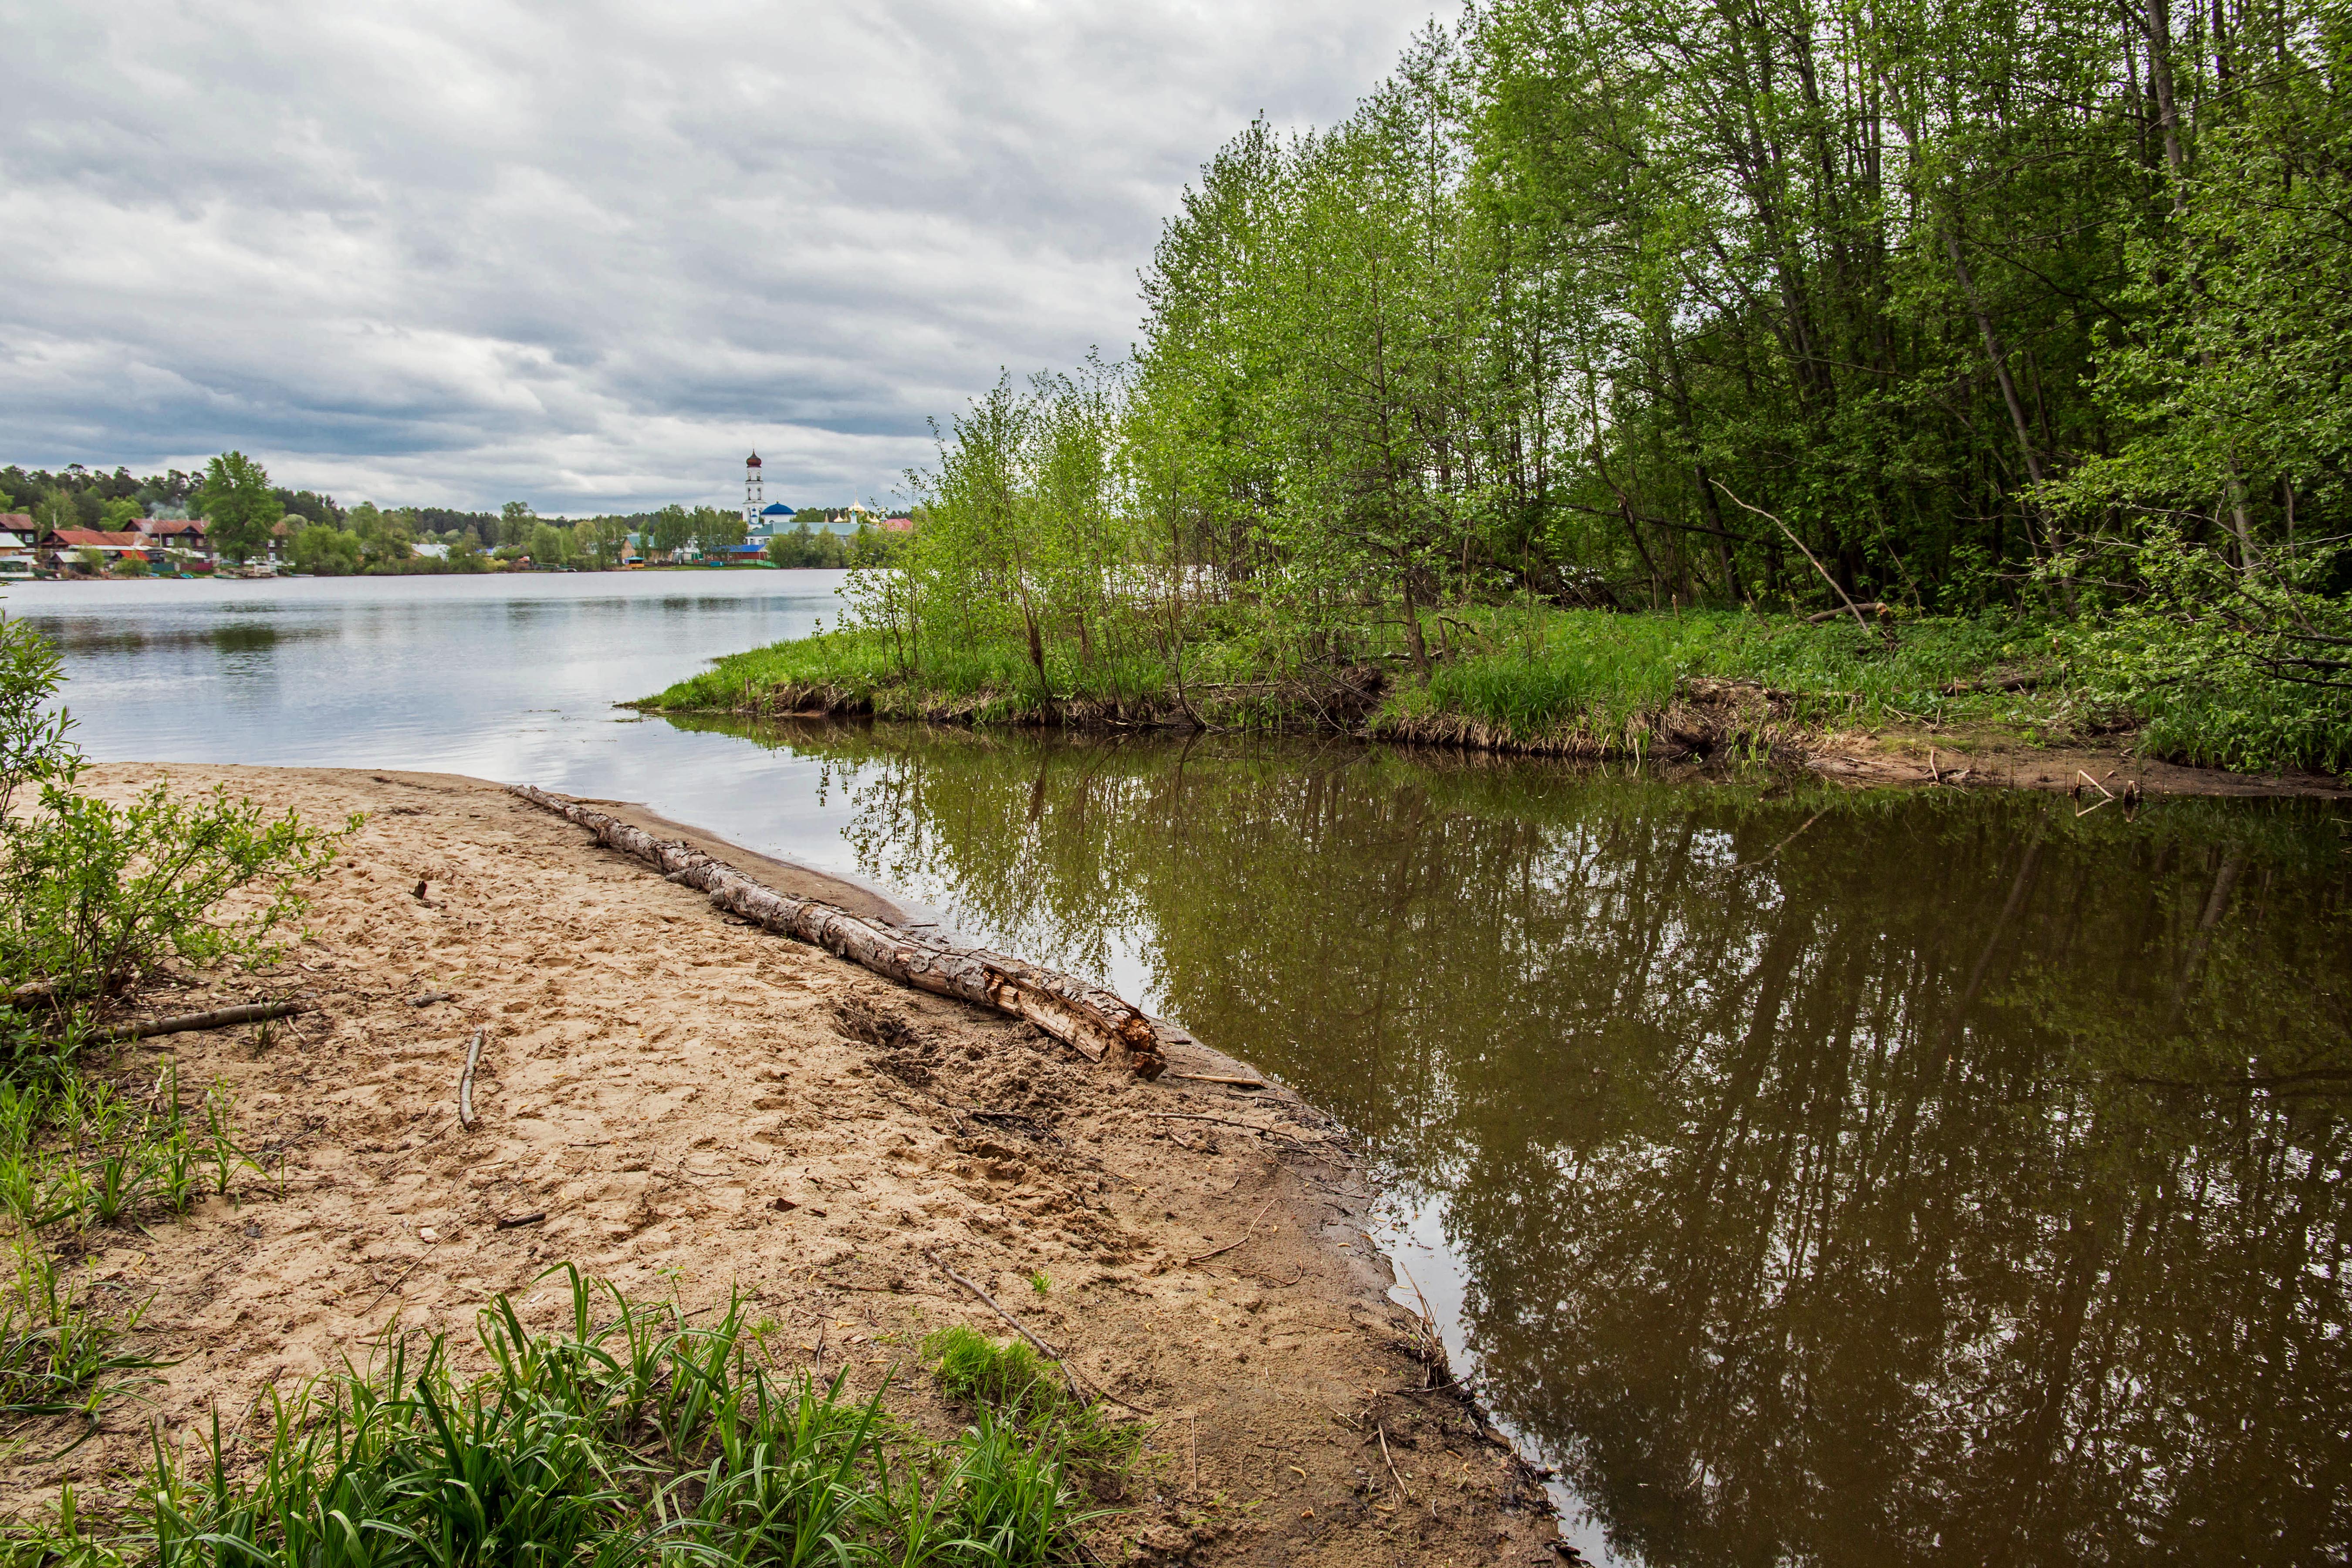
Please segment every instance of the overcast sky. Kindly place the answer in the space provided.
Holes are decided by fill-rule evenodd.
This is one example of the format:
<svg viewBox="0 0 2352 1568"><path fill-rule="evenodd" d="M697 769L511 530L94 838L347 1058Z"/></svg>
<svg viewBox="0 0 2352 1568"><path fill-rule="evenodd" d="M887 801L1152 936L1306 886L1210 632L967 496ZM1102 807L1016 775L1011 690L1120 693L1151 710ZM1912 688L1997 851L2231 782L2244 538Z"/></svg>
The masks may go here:
<svg viewBox="0 0 2352 1568"><path fill-rule="evenodd" d="M263 457L278 482L359 499L488 508L511 498L567 514L740 498L742 456L761 451L772 500L892 500L899 471L930 452L927 429L997 375L1069 364L1093 344L1124 353L1139 313L1134 279L1182 184L1257 110L1286 125L1328 123L1386 72L1433 0L870 0L797 4L569 4L0 0L0 463L187 468L228 447Z"/></svg>

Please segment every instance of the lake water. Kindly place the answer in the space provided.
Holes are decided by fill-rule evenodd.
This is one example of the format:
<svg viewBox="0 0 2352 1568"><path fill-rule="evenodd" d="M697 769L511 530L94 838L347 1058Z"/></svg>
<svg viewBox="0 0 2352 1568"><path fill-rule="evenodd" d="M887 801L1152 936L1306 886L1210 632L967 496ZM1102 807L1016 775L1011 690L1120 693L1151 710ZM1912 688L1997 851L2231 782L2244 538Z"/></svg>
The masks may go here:
<svg viewBox="0 0 2352 1568"><path fill-rule="evenodd" d="M2344 1208L2352 1140L2352 842L2341 806L2159 800L2133 816L2024 795L1850 794L1761 772L1696 784L1564 766L1227 737L1092 742L864 726L643 721L604 707L834 610L819 574L16 589L7 600L65 640L84 738L97 755L437 767L619 796L909 895L1002 946L1106 979L1333 1110L1374 1153L1391 1194L1376 1232L1425 1291L1456 1357L1500 1418L1560 1469L1569 1534L1591 1560L1648 1564L2324 1563L2352 1556L2352 1275Z"/></svg>

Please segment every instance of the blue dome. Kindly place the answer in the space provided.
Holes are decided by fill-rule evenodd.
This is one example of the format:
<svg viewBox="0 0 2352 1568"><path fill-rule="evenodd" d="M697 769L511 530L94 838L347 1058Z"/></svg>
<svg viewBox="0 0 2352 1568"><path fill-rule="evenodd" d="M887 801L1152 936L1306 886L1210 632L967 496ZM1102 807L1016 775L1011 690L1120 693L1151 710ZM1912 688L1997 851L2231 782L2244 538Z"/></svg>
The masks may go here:
<svg viewBox="0 0 2352 1568"><path fill-rule="evenodd" d="M761 509L759 514L763 517L778 516L784 517L794 515L794 509L781 503L772 503Z"/></svg>

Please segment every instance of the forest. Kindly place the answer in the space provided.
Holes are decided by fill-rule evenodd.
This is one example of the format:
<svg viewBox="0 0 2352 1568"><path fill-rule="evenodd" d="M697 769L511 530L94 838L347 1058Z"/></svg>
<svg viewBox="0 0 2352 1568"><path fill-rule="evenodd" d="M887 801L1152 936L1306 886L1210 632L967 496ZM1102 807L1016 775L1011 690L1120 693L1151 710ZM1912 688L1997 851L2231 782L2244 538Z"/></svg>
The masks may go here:
<svg viewBox="0 0 2352 1568"><path fill-rule="evenodd" d="M1585 724L1598 694L1664 701L1674 680L1703 669L1802 686L1812 665L1918 664L1917 709L2002 685L2010 707L2053 733L2136 723L2155 752L2231 765L2352 767L2352 556L2346 553L2352 352L2352 9L2312 1L1937 1L1866 10L1801 0L1479 0L1451 30L1431 26L1347 120L1307 134L1246 125L1186 189L1141 277L1146 314L1130 356L1000 384L943 426L937 464L908 476L924 523L899 574L864 582L857 629L736 670L739 679L908 688L1051 711L1080 700L1198 719L1326 707L1378 673L1382 703L1452 710L1505 741Z"/></svg>

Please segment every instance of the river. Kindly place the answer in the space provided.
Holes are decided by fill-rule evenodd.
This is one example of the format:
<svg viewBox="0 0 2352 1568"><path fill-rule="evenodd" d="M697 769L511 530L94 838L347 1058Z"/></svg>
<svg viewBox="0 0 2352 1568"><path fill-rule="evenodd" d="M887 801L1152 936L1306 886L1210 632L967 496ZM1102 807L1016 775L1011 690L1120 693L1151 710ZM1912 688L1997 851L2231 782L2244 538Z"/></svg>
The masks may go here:
<svg viewBox="0 0 2352 1568"><path fill-rule="evenodd" d="M5 601L64 643L82 739L94 756L444 768L617 797L910 896L977 937L1108 981L1339 1115L1375 1158L1390 1195L1374 1234L1409 1271L1493 1411L1559 1470L1568 1533L1590 1560L1680 1568L1728 1563L2342 1563L2352 1551L2352 1268L2342 1205L2352 1143L2352 842L2343 807L2289 802L2155 801L2135 814L2021 794L1850 793L1763 770L1674 784L1638 773L1234 737L1090 742L866 726L645 721L607 705L834 613L833 574L747 574L15 588Z"/></svg>

